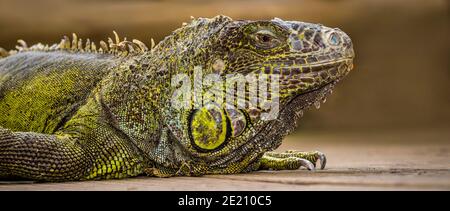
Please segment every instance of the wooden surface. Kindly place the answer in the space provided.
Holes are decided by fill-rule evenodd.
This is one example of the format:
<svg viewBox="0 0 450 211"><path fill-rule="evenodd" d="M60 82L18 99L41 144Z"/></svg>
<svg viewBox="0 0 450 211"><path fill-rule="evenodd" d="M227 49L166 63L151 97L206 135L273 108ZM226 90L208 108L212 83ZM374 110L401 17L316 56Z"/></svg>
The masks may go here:
<svg viewBox="0 0 450 211"><path fill-rule="evenodd" d="M287 137L283 144L278 150L292 149L311 150L317 149L327 154L328 164L326 169L312 172L306 170L284 171L261 171L248 174L228 175L211 175L200 177L187 177L159 178L141 177L119 180L54 183L33 183L24 181L20 183L0 182L0 190L232 190L370 190L450 190L450 132L444 131L437 131L419 132L405 131L405 132L342 134L318 134L294 135Z"/></svg>

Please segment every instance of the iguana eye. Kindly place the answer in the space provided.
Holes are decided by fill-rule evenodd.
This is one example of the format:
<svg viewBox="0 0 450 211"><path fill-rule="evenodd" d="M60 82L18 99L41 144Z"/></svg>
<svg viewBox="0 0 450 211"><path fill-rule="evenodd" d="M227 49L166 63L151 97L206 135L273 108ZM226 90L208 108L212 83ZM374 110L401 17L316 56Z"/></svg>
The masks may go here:
<svg viewBox="0 0 450 211"><path fill-rule="evenodd" d="M202 108L194 111L191 117L190 122L190 133L192 140L193 146L199 149L208 151L213 150L219 147L226 141L227 137L227 121L224 110L215 105L210 104Z"/></svg>
<svg viewBox="0 0 450 211"><path fill-rule="evenodd" d="M278 46L282 43L281 42L277 37L275 34L268 30L259 30L261 31L257 31L253 36L254 41L255 39L255 45L260 48L265 49L270 49Z"/></svg>
<svg viewBox="0 0 450 211"><path fill-rule="evenodd" d="M271 41L273 37L270 34L266 33L259 33L257 34L256 35L256 39L261 42L269 42Z"/></svg>

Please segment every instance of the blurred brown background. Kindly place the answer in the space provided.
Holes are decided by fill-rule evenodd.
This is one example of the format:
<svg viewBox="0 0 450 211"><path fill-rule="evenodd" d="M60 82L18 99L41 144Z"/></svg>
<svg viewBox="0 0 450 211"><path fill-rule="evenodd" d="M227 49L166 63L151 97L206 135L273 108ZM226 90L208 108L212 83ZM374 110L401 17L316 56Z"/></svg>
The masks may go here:
<svg viewBox="0 0 450 211"><path fill-rule="evenodd" d="M338 86L333 94L319 111L307 112L299 127L300 131L366 131L393 130L410 131L420 129L436 129L447 131L450 127L450 114L449 21L449 5L447 0L322 0L251 0L247 1L233 0L205 1L181 0L132 0L128 1L116 0L100 0L94 1L80 0L0 0L0 46L6 49L13 49L17 39L24 39L29 44L38 42L49 43L59 42L62 36L76 32L79 37L92 39L98 41L112 35L112 30L118 31L119 35L139 39L149 44L151 36L158 41L185 22L190 20L189 16L200 17L210 17L220 14L227 15L235 19L271 19L276 16L282 19L319 23L332 27L339 27L352 37L356 51L355 70Z"/></svg>

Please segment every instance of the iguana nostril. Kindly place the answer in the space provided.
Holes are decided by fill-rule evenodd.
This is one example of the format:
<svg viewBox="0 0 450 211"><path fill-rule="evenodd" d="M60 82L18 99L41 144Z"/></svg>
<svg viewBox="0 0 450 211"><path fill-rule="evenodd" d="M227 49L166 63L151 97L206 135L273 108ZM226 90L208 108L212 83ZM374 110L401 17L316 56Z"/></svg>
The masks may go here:
<svg viewBox="0 0 450 211"><path fill-rule="evenodd" d="M341 43L341 39L339 35L335 32L334 32L330 34L329 39L329 44L335 46L339 45Z"/></svg>

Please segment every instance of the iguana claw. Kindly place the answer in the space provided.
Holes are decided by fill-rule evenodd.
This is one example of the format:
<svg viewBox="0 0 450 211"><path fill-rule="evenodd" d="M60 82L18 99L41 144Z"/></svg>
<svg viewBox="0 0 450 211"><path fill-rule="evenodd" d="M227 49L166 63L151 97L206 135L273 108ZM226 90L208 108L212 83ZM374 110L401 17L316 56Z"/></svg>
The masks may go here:
<svg viewBox="0 0 450 211"><path fill-rule="evenodd" d="M324 169L326 165L326 155L319 151L305 152L293 150L289 150L281 153L273 152L268 152L264 154L260 161L260 169L273 169L277 170L290 169L297 169L303 166L309 170L315 170L316 162L319 161L320 163L320 169Z"/></svg>
<svg viewBox="0 0 450 211"><path fill-rule="evenodd" d="M318 159L320 162L320 169L323 170L325 168L327 160L325 154L324 154L321 152L317 152Z"/></svg>
<svg viewBox="0 0 450 211"><path fill-rule="evenodd" d="M290 156L295 157L304 158L310 161L316 166L316 162L319 161L320 163L320 168L321 170L325 168L327 160L325 154L319 151L306 152L294 150L288 150L283 153L278 153L280 154L284 154L280 156L292 157Z"/></svg>
<svg viewBox="0 0 450 211"><path fill-rule="evenodd" d="M302 158L298 158L299 161L301 166L305 167L306 168L311 171L314 171L315 169L315 164L311 162L308 160Z"/></svg>

